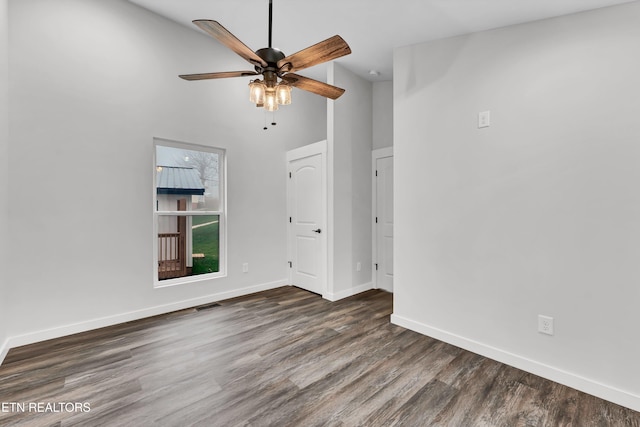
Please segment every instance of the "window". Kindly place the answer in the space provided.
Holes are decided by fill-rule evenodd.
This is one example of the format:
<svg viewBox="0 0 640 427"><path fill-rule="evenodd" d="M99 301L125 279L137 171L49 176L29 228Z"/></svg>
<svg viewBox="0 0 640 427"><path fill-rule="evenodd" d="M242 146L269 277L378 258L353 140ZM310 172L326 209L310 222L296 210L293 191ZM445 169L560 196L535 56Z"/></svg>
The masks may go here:
<svg viewBox="0 0 640 427"><path fill-rule="evenodd" d="M155 149L154 158L154 236L155 286L164 286L185 283L207 278L220 277L225 275L225 172L225 152L221 149L157 139L154 144Z"/></svg>

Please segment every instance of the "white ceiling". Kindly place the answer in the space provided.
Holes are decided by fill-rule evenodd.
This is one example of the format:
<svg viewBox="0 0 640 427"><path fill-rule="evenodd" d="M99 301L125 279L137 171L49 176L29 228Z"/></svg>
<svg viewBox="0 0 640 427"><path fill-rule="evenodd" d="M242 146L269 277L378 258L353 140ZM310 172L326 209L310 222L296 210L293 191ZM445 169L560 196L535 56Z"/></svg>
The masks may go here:
<svg viewBox="0 0 640 427"><path fill-rule="evenodd" d="M393 48L451 36L474 32L629 2L631 0L395 0L273 0L273 46L289 55L338 33L351 46L352 54L336 60L352 71L371 81L391 80ZM128 0L147 9L199 31L190 21L197 19L211 19L219 22L253 50L268 46L268 0ZM325 81L326 67L322 64L300 73ZM238 57L238 65L221 64L220 69L202 70L197 72L230 71L240 69L243 63L251 67ZM369 75L370 70L379 70L380 76Z"/></svg>

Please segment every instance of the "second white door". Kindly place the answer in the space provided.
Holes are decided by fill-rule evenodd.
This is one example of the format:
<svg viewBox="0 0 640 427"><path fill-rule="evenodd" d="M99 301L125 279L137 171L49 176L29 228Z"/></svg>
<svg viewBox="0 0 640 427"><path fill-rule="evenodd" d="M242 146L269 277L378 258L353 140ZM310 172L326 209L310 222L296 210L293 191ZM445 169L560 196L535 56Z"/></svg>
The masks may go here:
<svg viewBox="0 0 640 427"><path fill-rule="evenodd" d="M296 149L288 155L288 164L289 176L288 183L289 205L289 244L291 275L291 284L321 295L325 292L326 268L326 237L325 220L326 204L325 175L323 161L324 154L320 152L308 155L303 148L300 158L296 156Z"/></svg>
<svg viewBox="0 0 640 427"><path fill-rule="evenodd" d="M393 290L393 225L394 221L393 212L393 157L389 156L376 159L376 177L375 181L376 201L376 222L375 227L376 239L376 279L377 287L392 292Z"/></svg>

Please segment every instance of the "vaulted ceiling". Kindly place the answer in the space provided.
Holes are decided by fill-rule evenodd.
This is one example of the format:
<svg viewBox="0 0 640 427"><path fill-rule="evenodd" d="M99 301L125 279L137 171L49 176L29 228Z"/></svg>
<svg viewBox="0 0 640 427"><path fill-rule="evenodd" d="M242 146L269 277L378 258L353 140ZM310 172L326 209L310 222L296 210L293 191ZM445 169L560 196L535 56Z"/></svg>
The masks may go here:
<svg viewBox="0 0 640 427"><path fill-rule="evenodd" d="M451 36L474 32L630 2L629 0L368 0L273 0L273 45L288 55L336 34L341 35L349 44L353 53L337 61L355 73L371 81L392 80L393 48ZM128 0L154 12L199 31L190 21L197 19L210 19L218 21L237 37L254 50L267 46L268 22L268 0ZM324 80L325 68L321 65L305 71L306 75ZM228 64L221 64L220 69L200 71L207 72L230 70ZM238 67L246 64L238 57ZM371 69L377 71L379 75L370 74Z"/></svg>

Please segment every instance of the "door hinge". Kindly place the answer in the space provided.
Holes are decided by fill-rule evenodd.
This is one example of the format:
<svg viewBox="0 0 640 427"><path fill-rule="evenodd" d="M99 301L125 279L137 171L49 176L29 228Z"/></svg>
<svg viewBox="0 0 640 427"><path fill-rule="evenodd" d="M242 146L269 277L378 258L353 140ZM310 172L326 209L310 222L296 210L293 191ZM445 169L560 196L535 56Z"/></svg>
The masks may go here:
<svg viewBox="0 0 640 427"><path fill-rule="evenodd" d="M292 223L292 217L289 217L289 222Z"/></svg>
<svg viewBox="0 0 640 427"><path fill-rule="evenodd" d="M289 267L290 268L292 268L292 261L288 261Z"/></svg>
<svg viewBox="0 0 640 427"><path fill-rule="evenodd" d="M375 218L375 222L377 225L378 221L378 217Z"/></svg>
<svg viewBox="0 0 640 427"><path fill-rule="evenodd" d="M376 178L378 176L378 172L376 169L375 174Z"/></svg>
<svg viewBox="0 0 640 427"><path fill-rule="evenodd" d="M292 174L293 173L289 172L289 178L292 178Z"/></svg>
<svg viewBox="0 0 640 427"><path fill-rule="evenodd" d="M376 272L378 269L378 265L376 262L375 266Z"/></svg>

